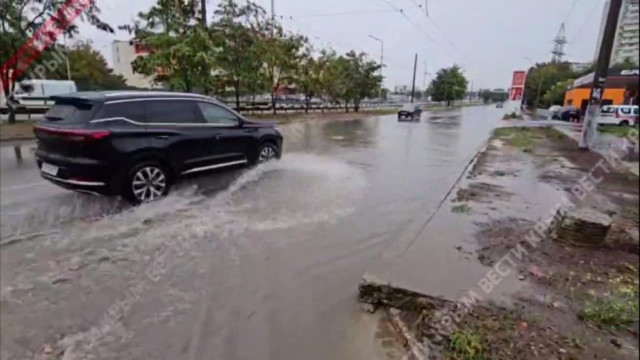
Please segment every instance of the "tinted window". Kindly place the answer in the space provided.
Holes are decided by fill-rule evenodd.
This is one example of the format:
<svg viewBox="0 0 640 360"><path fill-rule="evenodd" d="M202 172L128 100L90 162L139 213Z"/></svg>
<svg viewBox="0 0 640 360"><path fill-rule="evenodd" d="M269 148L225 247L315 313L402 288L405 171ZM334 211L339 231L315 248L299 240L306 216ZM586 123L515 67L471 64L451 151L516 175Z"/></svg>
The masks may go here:
<svg viewBox="0 0 640 360"><path fill-rule="evenodd" d="M144 122L145 117L144 114L144 103L140 101L133 102L129 102L110 104L105 105L99 116L101 119L122 117L133 121L140 122Z"/></svg>
<svg viewBox="0 0 640 360"><path fill-rule="evenodd" d="M164 100L160 101L145 101L146 117L148 123L173 123L177 124L198 123L202 123L197 114L195 104L193 101L178 100Z"/></svg>
<svg viewBox="0 0 640 360"><path fill-rule="evenodd" d="M638 115L639 113L639 107L638 109L637 107L633 109L633 111L634 115Z"/></svg>
<svg viewBox="0 0 640 360"><path fill-rule="evenodd" d="M623 107L625 108L619 108L619 112L621 112L623 114L631 114L631 109L629 108Z"/></svg>
<svg viewBox="0 0 640 360"><path fill-rule="evenodd" d="M601 108L601 113L604 114L611 114L615 113L615 108L610 106L605 106Z"/></svg>
<svg viewBox="0 0 640 360"><path fill-rule="evenodd" d="M43 121L48 121L67 124L79 124L88 122L90 120L92 112L92 103L76 102L69 100L58 100L47 112L43 117Z"/></svg>
<svg viewBox="0 0 640 360"><path fill-rule="evenodd" d="M238 120L237 116L228 110L214 104L208 103L199 102L198 105L206 122L210 124L216 124L233 126L238 124Z"/></svg>

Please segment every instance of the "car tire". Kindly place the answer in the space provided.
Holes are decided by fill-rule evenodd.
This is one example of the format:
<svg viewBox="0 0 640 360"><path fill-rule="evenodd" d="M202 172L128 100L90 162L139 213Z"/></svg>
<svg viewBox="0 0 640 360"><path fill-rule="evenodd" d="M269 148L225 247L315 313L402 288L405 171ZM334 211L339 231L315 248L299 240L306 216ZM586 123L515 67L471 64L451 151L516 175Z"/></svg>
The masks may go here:
<svg viewBox="0 0 640 360"><path fill-rule="evenodd" d="M156 200L167 195L169 191L171 184L169 173L165 167L160 163L156 161L145 161L132 166L126 174L122 187L121 196L126 200L135 205Z"/></svg>
<svg viewBox="0 0 640 360"><path fill-rule="evenodd" d="M271 142L264 142L259 146L254 163L258 164L264 163L276 159L280 159L280 153L276 145Z"/></svg>
<svg viewBox="0 0 640 360"><path fill-rule="evenodd" d="M622 121L617 125L622 126L624 127L629 126L629 121L625 120Z"/></svg>

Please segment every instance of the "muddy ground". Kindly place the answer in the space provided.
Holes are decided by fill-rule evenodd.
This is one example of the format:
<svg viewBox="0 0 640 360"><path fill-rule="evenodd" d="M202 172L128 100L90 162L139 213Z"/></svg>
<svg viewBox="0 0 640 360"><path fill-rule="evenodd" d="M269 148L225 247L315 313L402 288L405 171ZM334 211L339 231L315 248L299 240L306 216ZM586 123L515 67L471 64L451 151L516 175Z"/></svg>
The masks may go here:
<svg viewBox="0 0 640 360"><path fill-rule="evenodd" d="M470 296L442 305L428 297L409 301L412 296L394 297L391 290L383 290L364 298L361 285L361 300L401 310L386 311L386 322L396 329L406 328L409 332L396 331L397 337L405 347L405 358L489 359L638 359L638 178L597 153L579 151L575 142L552 128L498 128L451 199L451 211L459 215L461 222L472 222L477 230L473 239L455 248L487 266L487 273L480 282L475 294L484 295L479 289L489 292L507 276L516 276L524 285L501 304ZM555 239L553 230L558 223L541 221L554 218L555 204L565 204L568 210L588 208L611 216L612 226L601 246L576 246ZM538 240L531 243L533 230Z"/></svg>

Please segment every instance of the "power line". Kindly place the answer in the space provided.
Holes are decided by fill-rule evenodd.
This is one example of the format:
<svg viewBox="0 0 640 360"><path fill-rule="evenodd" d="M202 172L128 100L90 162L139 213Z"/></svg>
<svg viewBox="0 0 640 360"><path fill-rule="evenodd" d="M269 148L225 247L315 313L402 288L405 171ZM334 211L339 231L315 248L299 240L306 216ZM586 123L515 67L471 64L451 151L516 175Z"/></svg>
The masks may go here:
<svg viewBox="0 0 640 360"><path fill-rule="evenodd" d="M429 40L433 42L434 42L434 39L425 31L420 27L410 18L405 14L403 9L397 7L387 0L380 0L384 2L389 6L398 12L404 17L418 30Z"/></svg>
<svg viewBox="0 0 640 360"><path fill-rule="evenodd" d="M566 23L570 15L573 11L575 8L575 7L580 0L574 0L571 6L562 23Z"/></svg>
<svg viewBox="0 0 640 360"><path fill-rule="evenodd" d="M373 10L369 11L361 11L339 12L329 13L307 14L294 16L297 18L302 18L325 17L335 16L352 15L360 15L379 14L395 12L395 10ZM290 17L287 14L286 17Z"/></svg>

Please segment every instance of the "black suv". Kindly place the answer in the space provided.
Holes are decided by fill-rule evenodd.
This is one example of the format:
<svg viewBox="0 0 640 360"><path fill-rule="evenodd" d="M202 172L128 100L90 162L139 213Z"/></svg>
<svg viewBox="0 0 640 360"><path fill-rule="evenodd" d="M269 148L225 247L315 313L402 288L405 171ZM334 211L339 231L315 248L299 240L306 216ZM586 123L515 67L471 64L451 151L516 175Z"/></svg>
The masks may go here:
<svg viewBox="0 0 640 360"><path fill-rule="evenodd" d="M274 126L250 122L225 105L209 97L193 94L169 92L115 92L81 92L54 97L55 104L43 117L34 129L37 139L36 158L42 177L62 187L82 192L121 196L134 203L146 202L167 194L171 185L182 175L242 164L253 164L281 157L282 137Z"/></svg>

